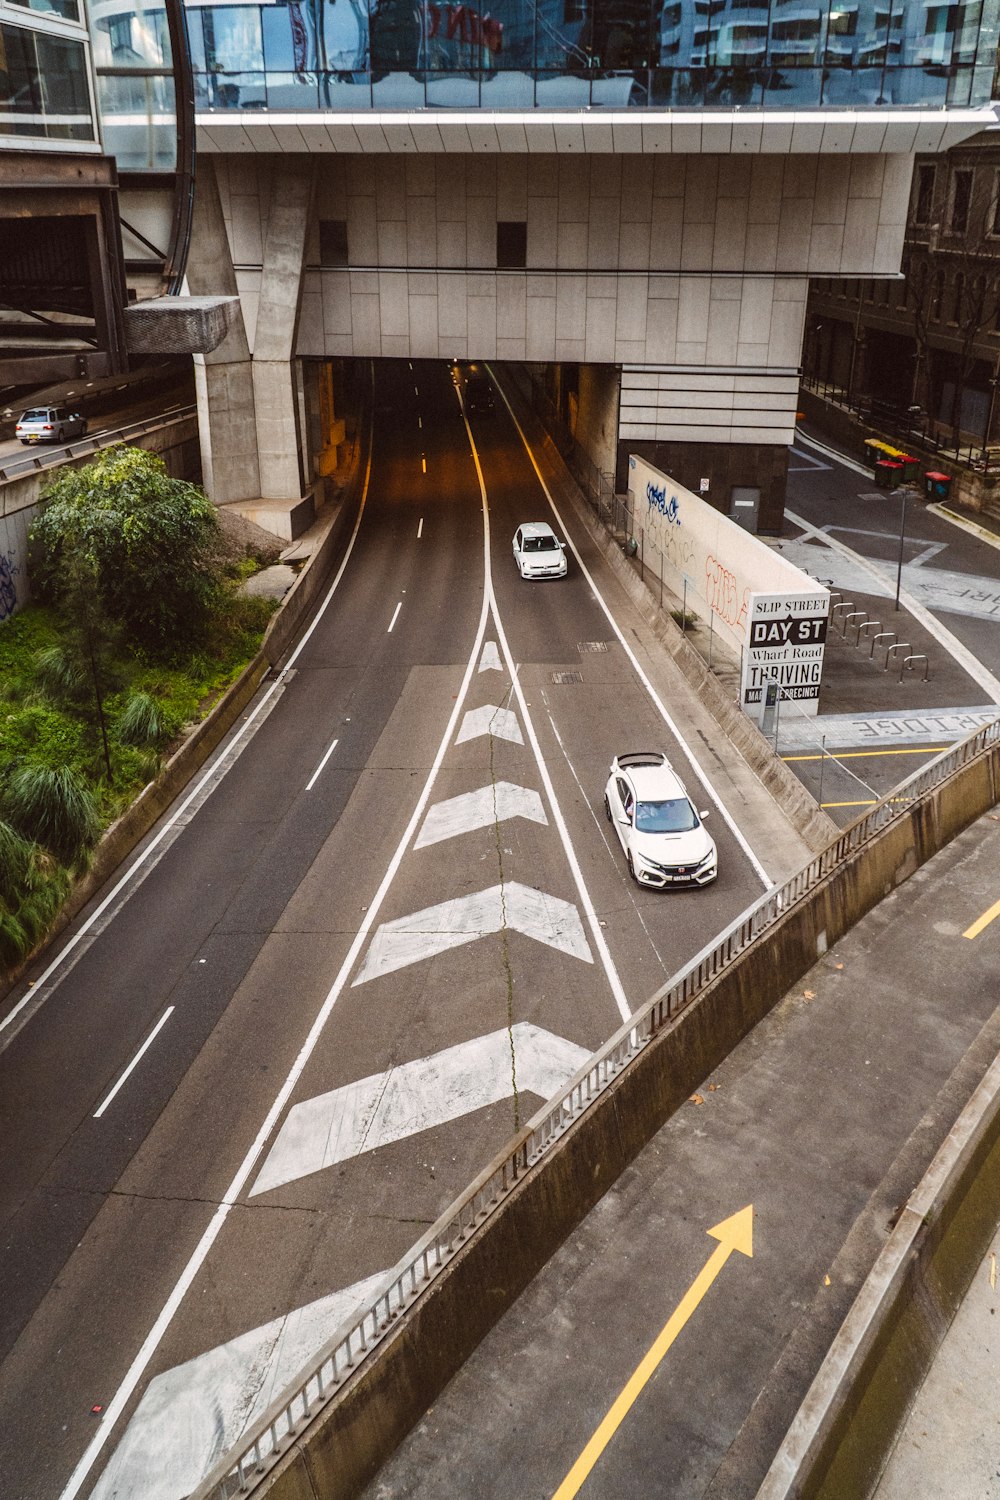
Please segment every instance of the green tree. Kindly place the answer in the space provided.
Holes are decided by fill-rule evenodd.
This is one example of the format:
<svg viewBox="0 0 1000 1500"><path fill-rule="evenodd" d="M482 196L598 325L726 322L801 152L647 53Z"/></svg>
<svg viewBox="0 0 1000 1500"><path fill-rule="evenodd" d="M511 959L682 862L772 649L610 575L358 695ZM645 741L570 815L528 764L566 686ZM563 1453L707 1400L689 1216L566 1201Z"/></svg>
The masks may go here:
<svg viewBox="0 0 1000 1500"><path fill-rule="evenodd" d="M133 641L150 653L165 657L178 645L201 638L218 594L216 547L218 524L214 507L198 487L169 475L161 458L145 450L118 445L102 451L92 463L77 469L63 467L43 492L44 504L31 529L30 574L33 588L42 599L76 615L90 588L101 614L125 630Z"/></svg>

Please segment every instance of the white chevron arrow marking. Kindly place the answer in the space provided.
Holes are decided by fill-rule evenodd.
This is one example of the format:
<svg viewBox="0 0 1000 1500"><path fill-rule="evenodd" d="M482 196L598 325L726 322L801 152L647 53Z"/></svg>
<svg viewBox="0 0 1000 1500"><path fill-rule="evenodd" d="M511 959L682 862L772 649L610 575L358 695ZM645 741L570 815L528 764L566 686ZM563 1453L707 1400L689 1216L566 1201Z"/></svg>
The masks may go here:
<svg viewBox="0 0 1000 1500"><path fill-rule="evenodd" d="M487 704L465 713L460 730L454 743L458 744L485 735L490 735L523 745L522 733L515 713L508 709Z"/></svg>
<svg viewBox="0 0 1000 1500"><path fill-rule="evenodd" d="M509 1035L505 1028L299 1103L290 1110L250 1193L252 1197L330 1166L445 1123L513 1095L511 1048L513 1042L518 1090L549 1099L583 1066L589 1055L585 1049L526 1022L516 1024Z"/></svg>
<svg viewBox="0 0 1000 1500"><path fill-rule="evenodd" d="M540 797L536 791L501 780L501 782L434 804L429 810L414 847L419 849L498 822L521 817L546 825L547 820Z"/></svg>
<svg viewBox="0 0 1000 1500"><path fill-rule="evenodd" d="M485 642L482 652L478 669L479 673L489 670L503 670L497 645L493 640Z"/></svg>
<svg viewBox="0 0 1000 1500"><path fill-rule="evenodd" d="M593 961L576 906L515 881L441 903L379 926L353 985L355 986L501 930L504 926L584 961Z"/></svg>
<svg viewBox="0 0 1000 1500"><path fill-rule="evenodd" d="M194 1491L215 1464L344 1323L372 1303L385 1284L387 1273L382 1272L250 1331L154 1378L149 1384L117 1448L92 1493L92 1500L180 1500Z"/></svg>

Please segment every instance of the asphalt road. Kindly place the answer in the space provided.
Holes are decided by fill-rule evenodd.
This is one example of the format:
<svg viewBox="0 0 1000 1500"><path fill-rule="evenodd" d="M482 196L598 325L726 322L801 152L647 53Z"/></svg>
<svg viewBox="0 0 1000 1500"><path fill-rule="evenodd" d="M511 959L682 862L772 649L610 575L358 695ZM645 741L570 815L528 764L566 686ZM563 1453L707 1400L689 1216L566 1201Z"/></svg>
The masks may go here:
<svg viewBox="0 0 1000 1500"><path fill-rule="evenodd" d="M370 482L353 553L324 614L227 773L213 781L151 863L0 1042L0 1277L0 1463L4 1497L184 1496L279 1385L360 1301L523 1121L631 1011L762 891L760 876L715 806L710 825L720 847L720 881L707 891L650 893L632 885L601 805L612 753L658 745L686 764L575 558L565 583L522 583L509 553L516 524L547 515L538 480L506 412L474 419L474 453L446 365L379 365Z"/></svg>

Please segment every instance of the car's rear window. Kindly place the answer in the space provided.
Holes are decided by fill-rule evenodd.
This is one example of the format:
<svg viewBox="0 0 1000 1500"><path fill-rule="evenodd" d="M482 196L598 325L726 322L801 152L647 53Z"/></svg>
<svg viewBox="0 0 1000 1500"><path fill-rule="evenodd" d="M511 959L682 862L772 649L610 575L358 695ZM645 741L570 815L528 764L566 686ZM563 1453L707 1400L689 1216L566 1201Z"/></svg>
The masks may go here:
<svg viewBox="0 0 1000 1500"><path fill-rule="evenodd" d="M686 797L652 802L648 801L636 803L635 825L636 831L651 833L672 833L690 831L698 826L698 819L690 802Z"/></svg>
<svg viewBox="0 0 1000 1500"><path fill-rule="evenodd" d="M24 412L21 419L22 421L33 420L48 420L49 414L48 409L32 409Z"/></svg>
<svg viewBox="0 0 1000 1500"><path fill-rule="evenodd" d="M528 552L538 552L557 549L558 545L557 539L553 536L542 536L538 537L525 537L523 551Z"/></svg>

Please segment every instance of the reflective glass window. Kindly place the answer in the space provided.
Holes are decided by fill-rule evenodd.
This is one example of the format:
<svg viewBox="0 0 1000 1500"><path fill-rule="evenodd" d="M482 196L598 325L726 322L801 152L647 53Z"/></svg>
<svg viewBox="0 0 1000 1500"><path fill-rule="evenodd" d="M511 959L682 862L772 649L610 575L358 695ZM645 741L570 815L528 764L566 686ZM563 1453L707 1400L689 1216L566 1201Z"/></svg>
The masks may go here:
<svg viewBox="0 0 1000 1500"><path fill-rule="evenodd" d="M87 141L97 139L88 85L86 51L83 42L0 23L0 134Z"/></svg>
<svg viewBox="0 0 1000 1500"><path fill-rule="evenodd" d="M173 78L161 75L136 76L108 74L98 76L98 94L105 144L109 153L115 155L119 170L152 171L172 171L176 165L176 108Z"/></svg>
<svg viewBox="0 0 1000 1500"><path fill-rule="evenodd" d="M7 0L10 4L22 5L27 9L43 14L77 22L82 20L78 0Z"/></svg>
<svg viewBox="0 0 1000 1500"><path fill-rule="evenodd" d="M169 69L171 65L171 52L166 13L163 3L146 5L143 0L92 0L91 9L94 62L99 67L115 67L128 68L146 66Z"/></svg>

